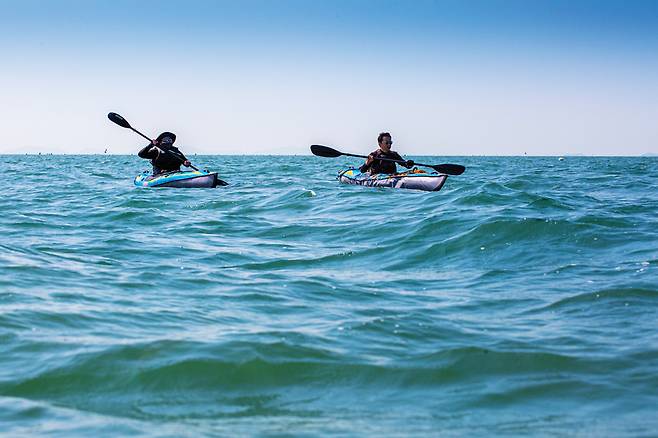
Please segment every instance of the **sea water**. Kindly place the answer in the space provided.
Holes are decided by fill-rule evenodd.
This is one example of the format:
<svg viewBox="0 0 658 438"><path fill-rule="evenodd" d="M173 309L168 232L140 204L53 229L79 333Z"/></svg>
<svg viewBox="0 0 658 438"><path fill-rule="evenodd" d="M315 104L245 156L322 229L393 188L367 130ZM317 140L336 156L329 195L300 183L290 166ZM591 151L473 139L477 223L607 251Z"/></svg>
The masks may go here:
<svg viewBox="0 0 658 438"><path fill-rule="evenodd" d="M488 435L655 436L658 431L658 158L600 157L410 157L422 162L464 164L467 172L449 178L440 193L342 185L335 179L338 170L360 161L347 158L328 159L311 156L196 156L192 163L216 171L231 185L214 189L146 189L133 187L132 178L149 165L135 156L1 156L0 217L0 432L11 436L42 434L67 437L101 435L191 436L210 435L484 436Z"/></svg>

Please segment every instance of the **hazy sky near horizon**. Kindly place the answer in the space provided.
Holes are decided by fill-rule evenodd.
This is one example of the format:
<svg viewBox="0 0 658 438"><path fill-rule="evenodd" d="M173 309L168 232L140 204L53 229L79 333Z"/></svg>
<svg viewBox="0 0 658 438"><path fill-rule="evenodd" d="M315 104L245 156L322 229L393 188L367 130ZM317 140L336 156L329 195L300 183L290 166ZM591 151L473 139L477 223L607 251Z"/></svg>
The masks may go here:
<svg viewBox="0 0 658 438"><path fill-rule="evenodd" d="M425 0L405 1L337 0L143 1L121 0L0 0L0 116L3 120L0 153L46 152L82 153L134 153L145 143L139 136L110 122L105 115L112 110L124 116L135 128L153 137L166 129L178 134L177 145L187 153L237 154L244 153L306 154L311 143L329 144L347 152L364 153L374 149L378 132L391 131L397 151L407 155L560 155L564 154L629 155L658 153L658 1L562 0Z"/></svg>

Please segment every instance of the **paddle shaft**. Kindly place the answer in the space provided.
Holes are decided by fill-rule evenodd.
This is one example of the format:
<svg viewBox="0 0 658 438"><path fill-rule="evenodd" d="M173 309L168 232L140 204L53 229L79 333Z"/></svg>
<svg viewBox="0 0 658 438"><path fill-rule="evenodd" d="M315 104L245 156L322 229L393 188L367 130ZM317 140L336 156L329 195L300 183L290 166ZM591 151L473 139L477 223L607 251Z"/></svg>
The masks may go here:
<svg viewBox="0 0 658 438"><path fill-rule="evenodd" d="M386 161L400 163L406 163L406 161L380 157L373 157L374 160ZM361 158L368 158L368 156L354 154L346 153L341 153L342 155ZM414 161L414 165L422 166L427 167L434 167L435 165L426 164L418 163Z"/></svg>
<svg viewBox="0 0 658 438"><path fill-rule="evenodd" d="M131 126L130 129L141 136L148 140L149 142L153 142L154 141L142 133Z"/></svg>

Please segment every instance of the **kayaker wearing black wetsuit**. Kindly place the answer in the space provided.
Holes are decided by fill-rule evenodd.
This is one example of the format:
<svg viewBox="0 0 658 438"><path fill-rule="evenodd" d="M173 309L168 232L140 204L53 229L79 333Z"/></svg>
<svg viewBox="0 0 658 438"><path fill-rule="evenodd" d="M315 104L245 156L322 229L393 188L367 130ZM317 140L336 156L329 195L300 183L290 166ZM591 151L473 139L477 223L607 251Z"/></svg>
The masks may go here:
<svg viewBox="0 0 658 438"><path fill-rule="evenodd" d="M181 164L185 166L190 166L190 162L178 148L172 145L176 139L176 135L170 132L163 132L154 140L148 145L138 152L138 156L145 159L150 159L153 167L153 175L174 171L180 171Z"/></svg>
<svg viewBox="0 0 658 438"><path fill-rule="evenodd" d="M414 163L412 160L404 160L397 152L390 150L393 143L389 132L379 133L378 139L379 149L371 153L368 157L364 165L361 166L359 170L363 173L368 172L372 174L392 174L397 173L396 162L378 160L377 158L385 158L403 161L401 165L407 168L413 167Z"/></svg>

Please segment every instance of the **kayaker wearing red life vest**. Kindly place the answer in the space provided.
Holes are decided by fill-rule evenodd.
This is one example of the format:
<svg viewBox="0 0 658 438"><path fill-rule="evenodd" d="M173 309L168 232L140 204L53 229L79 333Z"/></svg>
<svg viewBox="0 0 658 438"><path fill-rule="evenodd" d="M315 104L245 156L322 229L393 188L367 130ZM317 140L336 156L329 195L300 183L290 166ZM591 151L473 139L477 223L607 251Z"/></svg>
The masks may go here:
<svg viewBox="0 0 658 438"><path fill-rule="evenodd" d="M361 166L359 170L363 173L368 172L372 174L392 174L397 173L397 168L395 162L379 160L378 158L385 158L403 161L403 163L398 163L407 168L410 168L414 166L413 160L405 160L396 152L391 150L393 142L389 132L379 133L378 139L379 149L371 153L368 157L364 165Z"/></svg>
<svg viewBox="0 0 658 438"><path fill-rule="evenodd" d="M191 163L178 148L172 145L176 139L176 135L170 132L163 132L154 140L148 145L138 152L138 156L145 159L150 159L153 167L153 175L174 171L180 171L181 164L189 168Z"/></svg>

